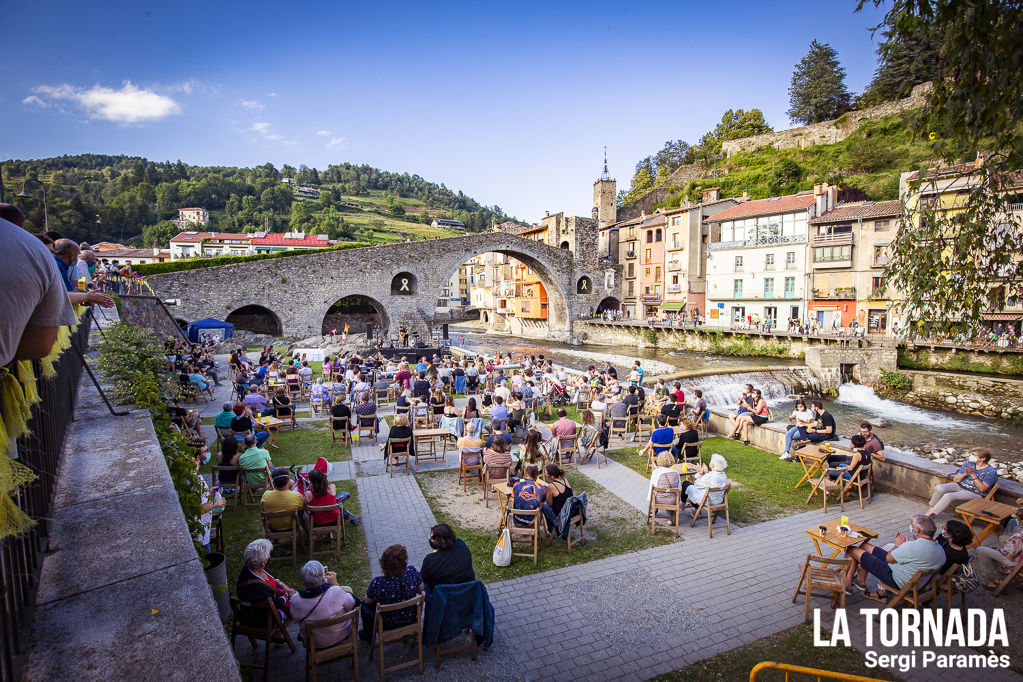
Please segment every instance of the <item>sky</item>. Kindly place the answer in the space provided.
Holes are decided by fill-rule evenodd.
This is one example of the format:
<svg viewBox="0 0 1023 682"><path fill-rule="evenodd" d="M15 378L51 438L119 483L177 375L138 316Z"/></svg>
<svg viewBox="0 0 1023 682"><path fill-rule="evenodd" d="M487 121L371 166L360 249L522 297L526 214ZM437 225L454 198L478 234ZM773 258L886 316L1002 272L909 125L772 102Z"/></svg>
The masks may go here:
<svg viewBox="0 0 1023 682"><path fill-rule="evenodd" d="M385 170L414 173L534 223L547 211L590 216L593 183L602 171L604 146L619 189L628 187L636 162L677 137L694 144L729 109L759 107L775 130L787 128L788 88L794 67L814 39L832 44L847 72L847 89L858 94L869 82L877 63L870 29L883 14L871 4L858 14L855 0L767 2L649 2L389 3L73 2L8 3L4 23L39 39L14 46L0 67L0 161L84 153L123 154L202 165L304 164L321 169L334 162L365 163Z"/></svg>

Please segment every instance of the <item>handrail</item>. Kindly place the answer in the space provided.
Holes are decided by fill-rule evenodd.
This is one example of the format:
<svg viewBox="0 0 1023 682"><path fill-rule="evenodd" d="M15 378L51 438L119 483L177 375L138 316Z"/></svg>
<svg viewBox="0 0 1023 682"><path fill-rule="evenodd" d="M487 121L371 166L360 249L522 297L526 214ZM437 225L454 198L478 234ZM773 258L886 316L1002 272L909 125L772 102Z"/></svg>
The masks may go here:
<svg viewBox="0 0 1023 682"><path fill-rule="evenodd" d="M882 682L877 678L873 678L856 675L794 665L779 663L771 661L766 661L758 664L751 669L750 676L750 682L756 682L758 673L763 670L770 669L784 671L786 682L789 680L789 672L816 676L819 681L823 679L843 680L849 682Z"/></svg>

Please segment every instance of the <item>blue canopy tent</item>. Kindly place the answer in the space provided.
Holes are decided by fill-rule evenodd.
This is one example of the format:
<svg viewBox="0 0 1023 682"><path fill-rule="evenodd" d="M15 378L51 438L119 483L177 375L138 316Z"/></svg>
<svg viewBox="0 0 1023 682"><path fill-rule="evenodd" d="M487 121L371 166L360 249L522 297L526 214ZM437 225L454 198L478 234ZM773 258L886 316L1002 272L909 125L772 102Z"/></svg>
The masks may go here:
<svg viewBox="0 0 1023 682"><path fill-rule="evenodd" d="M200 342L208 339L215 342L219 342L229 338L233 335L234 325L230 323L212 318L208 318L192 322L187 325L186 334L189 341L196 342Z"/></svg>

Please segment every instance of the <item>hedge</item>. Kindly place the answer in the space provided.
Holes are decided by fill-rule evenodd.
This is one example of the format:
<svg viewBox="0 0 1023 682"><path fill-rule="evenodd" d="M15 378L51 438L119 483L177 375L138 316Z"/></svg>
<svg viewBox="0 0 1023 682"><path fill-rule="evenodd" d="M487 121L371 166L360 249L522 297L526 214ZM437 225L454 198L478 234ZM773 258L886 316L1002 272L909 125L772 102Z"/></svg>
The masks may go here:
<svg viewBox="0 0 1023 682"><path fill-rule="evenodd" d="M133 266L133 270L141 275L153 275L219 266L224 265L310 254L375 246L371 243L353 242L330 247L317 249L301 249L264 254L259 254L244 256L223 256L208 258L184 259L160 263L141 264Z"/></svg>

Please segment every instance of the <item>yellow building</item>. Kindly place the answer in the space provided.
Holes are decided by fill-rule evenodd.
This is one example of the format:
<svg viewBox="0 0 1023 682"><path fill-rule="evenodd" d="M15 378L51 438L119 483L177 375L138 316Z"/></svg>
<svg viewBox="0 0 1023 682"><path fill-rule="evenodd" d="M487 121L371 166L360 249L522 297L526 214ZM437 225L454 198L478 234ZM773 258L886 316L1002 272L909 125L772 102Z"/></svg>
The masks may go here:
<svg viewBox="0 0 1023 682"><path fill-rule="evenodd" d="M514 284L514 296L511 300L515 315L522 318L547 320L548 310L548 299L546 290L533 270L522 263L517 263L513 266L512 277Z"/></svg>

